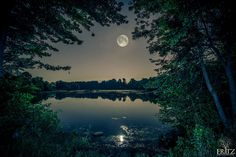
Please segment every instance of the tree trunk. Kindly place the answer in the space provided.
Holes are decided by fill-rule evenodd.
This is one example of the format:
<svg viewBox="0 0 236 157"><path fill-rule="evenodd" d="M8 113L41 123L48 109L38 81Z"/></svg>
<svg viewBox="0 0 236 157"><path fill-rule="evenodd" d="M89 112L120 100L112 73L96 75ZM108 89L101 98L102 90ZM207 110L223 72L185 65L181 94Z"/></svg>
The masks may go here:
<svg viewBox="0 0 236 157"><path fill-rule="evenodd" d="M229 93L231 102L231 105L233 117L234 120L236 117L236 85L233 73L233 71L231 63L231 51L229 47L230 40L225 40L227 41L225 45L226 46L225 50L227 51L227 57L225 60L224 58L217 47L214 46L212 39L210 35L207 27L205 22L203 18L201 17L202 22L206 33L207 38L208 38L210 44L210 48L214 51L218 59L223 66L225 70L226 75L228 80L229 89Z"/></svg>
<svg viewBox="0 0 236 157"><path fill-rule="evenodd" d="M219 95L218 97L217 93L213 87L210 81L208 73L205 65L202 59L201 60L201 67L204 79L207 86L208 90L210 93L213 99L219 115L221 120L223 123L225 127L225 128L229 128L230 126L230 124L226 117L225 113L219 99Z"/></svg>
<svg viewBox="0 0 236 157"><path fill-rule="evenodd" d="M211 46L215 52L219 61L221 62L224 68L227 79L228 80L229 92L231 103L231 105L233 117L234 120L236 117L236 85L234 77L232 65L231 58L231 53L229 48L226 48L225 51L227 51L227 56L225 60L226 61L224 61L222 56L217 48L215 48L212 44Z"/></svg>
<svg viewBox="0 0 236 157"><path fill-rule="evenodd" d="M212 48L216 54L217 57L221 64L223 65L228 82L229 89L229 93L231 102L232 113L234 118L232 119L235 119L236 117L236 85L234 77L232 65L231 58L231 53L227 51L231 51L226 49L227 53L227 59L224 60L226 61L224 61L222 56L217 48L215 48L212 44L211 46Z"/></svg>
<svg viewBox="0 0 236 157"><path fill-rule="evenodd" d="M228 77L228 81L230 93L230 97L231 101L232 111L234 118L236 118L236 86L232 70L231 62L229 60L225 68L227 79Z"/></svg>
<svg viewBox="0 0 236 157"><path fill-rule="evenodd" d="M0 78L3 77L4 73L3 65L4 59L4 55L5 45L6 39L6 35L4 31L1 31L0 34Z"/></svg>

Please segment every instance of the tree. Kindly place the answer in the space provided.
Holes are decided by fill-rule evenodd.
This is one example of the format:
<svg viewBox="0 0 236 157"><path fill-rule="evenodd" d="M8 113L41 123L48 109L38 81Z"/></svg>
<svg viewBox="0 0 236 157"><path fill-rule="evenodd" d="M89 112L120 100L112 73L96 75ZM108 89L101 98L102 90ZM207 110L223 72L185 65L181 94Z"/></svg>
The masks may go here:
<svg viewBox="0 0 236 157"><path fill-rule="evenodd" d="M218 87L208 79L212 78L211 73L206 70L206 67L212 64L219 64L223 65L223 74L225 74L229 87L228 93L231 98L231 103L232 113L236 118L236 90L233 69L232 69L235 45L235 27L231 22L233 21L235 9L234 9L231 1L199 1L193 0L189 1L185 0L166 0L168 1L157 0L148 2L143 0L135 0L131 8L134 9L137 14L137 23L138 27L135 27L134 38L144 37L148 39L150 53L158 53L162 58L160 60L152 60L152 62L162 66L160 67L165 71L172 71L168 64L174 61L176 66L181 66L185 62L191 62L198 65L200 68L204 77L206 85L214 101L221 119L225 126L228 127L230 122L227 118L224 108L224 106L220 100L219 94L216 90Z"/></svg>
<svg viewBox="0 0 236 157"><path fill-rule="evenodd" d="M108 26L112 23L120 24L126 21L123 15L119 14L122 4L112 0L103 1L92 0L88 1L82 0L52 0L48 1L44 0L10 0L1 5L0 12L1 21L2 20L0 28L0 77L3 77L4 72L13 73L21 72L25 69L38 67L53 70L69 70L70 66L56 66L43 63L39 58L52 56L47 50L59 51L49 43L52 43L62 42L66 44L81 44L82 42L76 34L81 33L85 30L90 31L90 28L94 25L95 21L103 26ZM95 36L93 32L91 36Z"/></svg>
<svg viewBox="0 0 236 157"><path fill-rule="evenodd" d="M122 81L125 86L127 83L125 78L122 78Z"/></svg>

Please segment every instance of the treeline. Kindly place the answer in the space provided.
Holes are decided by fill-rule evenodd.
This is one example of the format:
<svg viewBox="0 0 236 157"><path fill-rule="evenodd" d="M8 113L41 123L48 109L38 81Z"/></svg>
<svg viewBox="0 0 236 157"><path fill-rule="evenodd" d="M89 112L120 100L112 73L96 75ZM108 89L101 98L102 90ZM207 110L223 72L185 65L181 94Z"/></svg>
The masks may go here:
<svg viewBox="0 0 236 157"><path fill-rule="evenodd" d="M140 90L144 89L143 85L147 83L149 79L145 78L144 78L140 80L139 81L132 78L128 83L125 78L121 79L117 79L119 80L113 79L109 80L105 81L105 80L100 82L98 81L86 81L88 82L83 81L69 82L59 81L55 82L55 86L56 90L100 90L108 90L127 89L133 89Z"/></svg>
<svg viewBox="0 0 236 157"><path fill-rule="evenodd" d="M65 90L142 90L144 89L144 85L151 79L145 78L144 78L140 80L136 80L132 78L128 83L125 78L116 80L116 79L107 80L101 81L83 81L67 82L60 80L61 81L51 82L46 81L41 77L35 77L33 78L27 73L24 74L29 76L26 76L31 79L33 84L42 91L46 91Z"/></svg>

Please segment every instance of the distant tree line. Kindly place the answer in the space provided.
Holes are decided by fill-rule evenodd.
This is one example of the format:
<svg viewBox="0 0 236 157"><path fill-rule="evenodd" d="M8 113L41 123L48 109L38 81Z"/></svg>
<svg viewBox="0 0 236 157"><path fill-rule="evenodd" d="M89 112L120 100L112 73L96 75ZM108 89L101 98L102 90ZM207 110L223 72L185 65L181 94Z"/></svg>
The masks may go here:
<svg viewBox="0 0 236 157"><path fill-rule="evenodd" d="M55 84L56 90L94 90L99 89L106 90L125 89L138 89L140 90L145 88L142 86L148 82L148 79L146 78L143 79L138 81L132 78L128 83L125 78L121 78L123 79L117 79L119 80L113 79L109 80L105 81L105 80L100 82L98 81L86 81L88 82L83 81L79 82L80 81L72 82L56 81Z"/></svg>
<svg viewBox="0 0 236 157"><path fill-rule="evenodd" d="M148 83L148 81L152 78L144 78L140 80L136 80L133 78L129 81L127 82L125 78L119 79L118 80L114 79L114 78L110 80L96 81L82 81L66 82L61 80L59 81L53 82L49 82L45 80L41 77L32 77L29 73L25 72L23 74L24 78L31 80L31 82L38 90L42 91L46 91L65 90L122 90L120 89L125 90L125 89L129 90L133 89L138 90L142 90L144 89L144 85Z"/></svg>

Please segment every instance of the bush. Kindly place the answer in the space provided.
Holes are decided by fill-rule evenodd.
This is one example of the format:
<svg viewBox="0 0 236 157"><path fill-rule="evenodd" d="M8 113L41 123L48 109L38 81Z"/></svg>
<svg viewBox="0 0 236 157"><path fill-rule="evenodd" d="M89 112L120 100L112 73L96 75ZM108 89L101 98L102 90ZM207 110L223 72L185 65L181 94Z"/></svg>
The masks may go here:
<svg viewBox="0 0 236 157"><path fill-rule="evenodd" d="M190 131L186 137L179 137L176 145L171 152L172 156L176 156L176 157L180 156L187 157L203 157L205 156L212 157L216 156L217 143L217 139L214 134L214 133L210 128L206 128L200 125L196 125L194 129Z"/></svg>
<svg viewBox="0 0 236 157"><path fill-rule="evenodd" d="M59 120L57 116L57 113L53 111L48 104L32 103L33 98L34 98L33 94L37 88L35 88L32 84L28 84L30 81L19 77L10 77L0 80L1 89L2 93L0 99L1 103L0 122L0 146L1 156L12 156L10 157L19 156L46 157L67 157L74 156L77 145L78 138L76 134L68 134L63 132L59 124Z"/></svg>

